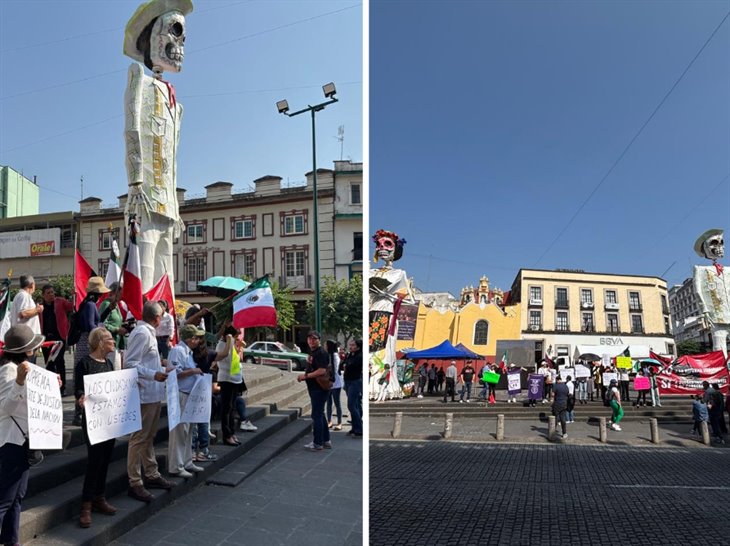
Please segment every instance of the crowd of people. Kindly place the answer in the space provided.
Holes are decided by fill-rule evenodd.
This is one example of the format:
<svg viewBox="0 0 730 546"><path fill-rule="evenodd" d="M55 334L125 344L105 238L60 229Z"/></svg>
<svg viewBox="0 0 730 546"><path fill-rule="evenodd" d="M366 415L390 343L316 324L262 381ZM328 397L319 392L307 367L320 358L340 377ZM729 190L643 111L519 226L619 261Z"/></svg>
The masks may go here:
<svg viewBox="0 0 730 546"><path fill-rule="evenodd" d="M43 345L46 368L58 374L61 396L66 394L66 372L63 358L69 343L75 345L74 369L75 421L82 428L88 459L82 490L79 526L90 527L93 512L111 516L118 511L105 497L107 474L115 443L114 438L91 445L85 414L84 376L123 369L137 369L140 400L141 428L130 435L127 452L128 496L147 503L155 499L150 489L171 489L174 484L160 473L154 447L169 374L176 373L180 406L184 406L199 376L212 374L212 418L219 418L223 444L234 447L242 444L235 432L255 432L257 428L248 417L244 394L247 390L243 370L245 344L242 334L226 319L215 337L199 326L209 310L192 307L177 326L165 302L145 301L140 321L135 321L121 299L119 285L106 287L101 277L91 277L86 287L87 294L73 316L73 303L56 295L53 286L46 285L41 288L42 303L34 302L35 281L30 275L20 277L20 289L9 310L11 326L5 334L0 376L0 544L16 544L18 540L20 509L27 487L29 469L28 418L25 379ZM309 332L308 343L311 350L307 370L299 379L306 381L312 403L314 439L306 448L317 451L332 447L328 430L341 430L343 414L340 399L342 389L346 389L351 428L347 435L362 438L362 340L350 341L346 356L335 341L326 341L327 351L321 346L319 332ZM208 449L212 437L209 423L179 423L169 433L167 475L188 478L205 469L196 463L214 461L218 457ZM323 388L315 379L320 374L332 374L332 388Z"/></svg>

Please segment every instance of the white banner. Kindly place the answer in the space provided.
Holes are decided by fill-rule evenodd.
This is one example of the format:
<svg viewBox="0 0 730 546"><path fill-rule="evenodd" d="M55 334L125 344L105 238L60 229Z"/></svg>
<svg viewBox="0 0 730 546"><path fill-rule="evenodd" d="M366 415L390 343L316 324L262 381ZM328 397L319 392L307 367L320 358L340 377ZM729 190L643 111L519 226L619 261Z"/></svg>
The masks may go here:
<svg viewBox="0 0 730 546"><path fill-rule="evenodd" d="M203 374L197 378L192 390L182 411L180 421L188 423L207 423L210 421L212 396L212 374Z"/></svg>
<svg viewBox="0 0 730 546"><path fill-rule="evenodd" d="M607 386L610 385L610 381L616 379L614 380L618 381L618 374L614 372L605 372L603 375L603 385Z"/></svg>
<svg viewBox="0 0 730 546"><path fill-rule="evenodd" d="M85 399L84 404L86 421L89 440L92 445L111 439L120 437L140 430L142 426L140 400L137 370L133 368L116 371L88 375L84 375L84 383Z"/></svg>
<svg viewBox="0 0 730 546"><path fill-rule="evenodd" d="M576 379L577 378L586 378L590 377L590 371L588 367L580 364L579 364L575 366Z"/></svg>
<svg viewBox="0 0 730 546"><path fill-rule="evenodd" d="M561 377L564 383L568 381L568 376L570 376L572 380L576 380L576 373L574 368L566 367L564 367L560 372Z"/></svg>
<svg viewBox="0 0 730 546"><path fill-rule="evenodd" d="M60 255L60 228L49 228L47 229L31 230L0 233L0 259L20 257L32 257L54 255Z"/></svg>
<svg viewBox="0 0 730 546"><path fill-rule="evenodd" d="M26 378L27 394L29 444L31 449L62 449L63 429L63 413L61 397L57 374L46 370L36 365L31 365L30 370Z"/></svg>
<svg viewBox="0 0 730 546"><path fill-rule="evenodd" d="M181 414L179 390L176 371L174 370L169 373L168 374L166 382L167 400L167 409L168 427L171 432L179 423Z"/></svg>
<svg viewBox="0 0 730 546"><path fill-rule="evenodd" d="M508 393L516 393L520 392L521 388L521 374L518 372L514 373L507 373L508 386L507 387Z"/></svg>

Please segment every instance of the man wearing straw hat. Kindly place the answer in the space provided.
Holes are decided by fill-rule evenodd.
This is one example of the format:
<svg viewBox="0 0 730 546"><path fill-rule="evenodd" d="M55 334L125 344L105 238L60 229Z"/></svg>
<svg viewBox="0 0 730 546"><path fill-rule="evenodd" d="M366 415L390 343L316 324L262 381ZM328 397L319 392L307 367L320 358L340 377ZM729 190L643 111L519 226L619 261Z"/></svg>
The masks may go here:
<svg viewBox="0 0 730 546"><path fill-rule="evenodd" d="M177 101L174 86L162 79L163 72L181 72L184 54L185 16L193 10L192 0L153 0L140 5L126 26L123 53L152 70L153 78L145 74L142 65L135 63L130 66L125 97L125 130L126 162L129 190L125 213L127 217L135 215L140 224L140 233L136 239L139 247L143 293L147 291L165 274L173 276L172 251L173 239L179 235L182 225L179 215L176 191L176 160L181 118L183 113L182 105Z"/></svg>

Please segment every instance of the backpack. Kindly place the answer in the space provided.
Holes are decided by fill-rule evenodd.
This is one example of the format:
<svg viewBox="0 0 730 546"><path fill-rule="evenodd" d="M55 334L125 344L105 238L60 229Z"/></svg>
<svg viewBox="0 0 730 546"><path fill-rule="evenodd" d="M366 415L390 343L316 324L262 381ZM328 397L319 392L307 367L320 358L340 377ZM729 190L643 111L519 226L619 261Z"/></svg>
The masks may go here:
<svg viewBox="0 0 730 546"><path fill-rule="evenodd" d="M69 327L66 341L68 346L73 346L79 341L82 332L80 326L80 317L78 312L73 312L70 316L68 321Z"/></svg>

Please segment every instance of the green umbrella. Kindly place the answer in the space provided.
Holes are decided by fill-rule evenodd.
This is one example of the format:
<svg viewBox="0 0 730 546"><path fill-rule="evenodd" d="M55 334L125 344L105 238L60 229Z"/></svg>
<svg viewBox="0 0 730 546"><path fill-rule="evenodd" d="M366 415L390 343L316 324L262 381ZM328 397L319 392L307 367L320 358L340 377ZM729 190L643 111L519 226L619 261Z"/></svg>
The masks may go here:
<svg viewBox="0 0 730 546"><path fill-rule="evenodd" d="M213 276L198 284L197 287L198 290L221 298L226 298L248 287L250 283L239 278L222 276Z"/></svg>

